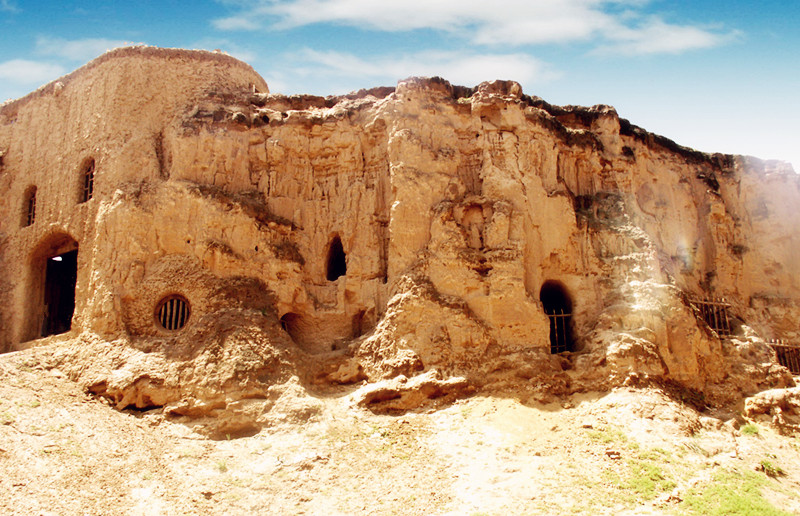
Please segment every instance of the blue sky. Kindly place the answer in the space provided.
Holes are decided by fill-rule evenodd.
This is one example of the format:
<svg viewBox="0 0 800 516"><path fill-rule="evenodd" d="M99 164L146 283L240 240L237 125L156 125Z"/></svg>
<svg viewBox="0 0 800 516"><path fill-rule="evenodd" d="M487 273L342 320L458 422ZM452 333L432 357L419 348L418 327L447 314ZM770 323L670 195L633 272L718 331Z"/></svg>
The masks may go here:
<svg viewBox="0 0 800 516"><path fill-rule="evenodd" d="M500 78L520 81L525 92L556 104L610 104L635 124L702 151L746 154L791 161L800 172L800 0L493 0L408 0L392 2L373 0L233 0L92 2L0 0L0 100L19 97L119 45L139 43L169 47L220 49L251 64L265 78L272 92L334 94L380 85L391 85L409 75L440 75L454 83L473 86L482 81Z"/></svg>

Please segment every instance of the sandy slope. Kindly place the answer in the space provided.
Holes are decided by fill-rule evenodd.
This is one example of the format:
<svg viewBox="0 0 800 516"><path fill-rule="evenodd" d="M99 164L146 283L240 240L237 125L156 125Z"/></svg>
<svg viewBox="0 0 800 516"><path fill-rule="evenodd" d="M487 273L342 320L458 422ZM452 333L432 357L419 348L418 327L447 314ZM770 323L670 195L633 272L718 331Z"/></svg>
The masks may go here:
<svg viewBox="0 0 800 516"><path fill-rule="evenodd" d="M765 514L768 502L784 511L800 513L800 444L796 438L781 436L761 425L756 435L742 435L729 415L700 414L654 390L619 389L610 393L581 395L550 404L525 403L525 396L476 396L447 406L394 416L378 415L353 407L349 396L325 399L323 415L303 425L277 425L249 438L215 441L203 439L184 426L165 421L158 412L121 413L84 393L57 371L44 371L24 352L0 356L0 513L9 514L586 514L713 513L735 513L737 509L721 506L738 493L755 504L753 514ZM756 469L763 460L786 474L774 480ZM704 492L712 503L698 504ZM745 497L749 485L756 486L754 494Z"/></svg>

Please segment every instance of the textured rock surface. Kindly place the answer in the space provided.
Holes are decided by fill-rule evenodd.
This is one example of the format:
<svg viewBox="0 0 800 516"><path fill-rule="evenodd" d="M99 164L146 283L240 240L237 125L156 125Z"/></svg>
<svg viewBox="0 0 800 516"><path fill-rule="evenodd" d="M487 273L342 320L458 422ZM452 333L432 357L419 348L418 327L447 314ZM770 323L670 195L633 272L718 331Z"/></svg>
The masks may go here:
<svg viewBox="0 0 800 516"><path fill-rule="evenodd" d="M629 124L610 107L558 107L522 94L518 83L497 81L465 89L438 79L407 79L396 86L334 97L272 95L251 67L221 54L147 48L114 50L66 77L0 109L0 295L0 346L10 351L35 344L48 317L44 300L46 261L64 251L79 249L73 328L63 336L46 338L52 364L120 408L164 406L173 417L216 417L208 433L249 433L279 413L313 418L315 397L360 389L360 399L376 411L409 408L429 398L488 389L523 389L545 400L562 393L659 380L702 393L713 403L731 402L766 388L794 384L763 339L800 339L799 278L800 181L788 165L735 156L702 154ZM571 352L550 354L550 323L541 299L544 285L554 286L570 301ZM723 340L708 328L690 299L722 296L729 302L734 336ZM186 326L177 332L160 329L154 315L162 298L179 293L192 308ZM85 163L95 162L94 198L79 203ZM36 222L26 226L27 196L36 186Z"/></svg>

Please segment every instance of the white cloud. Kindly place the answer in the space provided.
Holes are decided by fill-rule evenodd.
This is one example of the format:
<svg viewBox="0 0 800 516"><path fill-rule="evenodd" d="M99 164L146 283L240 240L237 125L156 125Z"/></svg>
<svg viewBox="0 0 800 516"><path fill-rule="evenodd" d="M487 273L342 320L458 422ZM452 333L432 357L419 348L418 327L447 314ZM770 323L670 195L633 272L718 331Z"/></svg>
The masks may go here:
<svg viewBox="0 0 800 516"><path fill-rule="evenodd" d="M498 0L488 8L485 0L408 0L401 2L385 2L377 5L369 0L289 0L276 2L269 9L261 8L251 13L255 16L270 14L278 18L277 27L292 27L327 22L386 31L405 31L419 29L430 29L456 32L480 44L523 44L571 41L588 37L609 23L610 18L599 8L609 0Z"/></svg>
<svg viewBox="0 0 800 516"><path fill-rule="evenodd" d="M0 0L0 12L4 12L17 13L21 11L12 0Z"/></svg>
<svg viewBox="0 0 800 516"><path fill-rule="evenodd" d="M657 18L652 18L640 27L633 29L621 26L609 34L610 43L599 46L596 50L597 53L603 53L629 55L643 55L663 53L676 54L693 49L714 47L736 38L739 34L735 32L724 34L715 33L697 27L668 24Z"/></svg>
<svg viewBox="0 0 800 516"><path fill-rule="evenodd" d="M475 0L440 0L436 1L410 0L399 2L382 2L378 3L368 0L284 0L261 5L263 7L252 14L269 14L280 18L278 26L293 27L322 22L331 22L386 31L402 31L426 28L449 30L468 24L474 19Z"/></svg>
<svg viewBox="0 0 800 516"><path fill-rule="evenodd" d="M729 34L694 25L669 24L656 15L646 16L644 11L649 0L497 0L490 5L484 0L411 0L376 2L372 0L259 0L255 2L237 2L241 10L232 16L213 21L215 27L224 30L254 30L264 27L288 29L321 23L330 23L373 30L394 32L427 29L452 33L475 44L516 46L587 41L607 52L617 51L626 54L674 53L718 45L726 41Z"/></svg>
<svg viewBox="0 0 800 516"><path fill-rule="evenodd" d="M274 78L266 77L272 92L282 91L279 85L292 85L297 92L322 94L343 93L368 85L394 85L398 80L411 76L440 76L455 84L474 86L483 81L497 79L511 79L526 84L539 83L553 79L559 75L546 63L524 54L501 54L429 51L397 56L384 56L364 58L347 53L304 49L283 57L292 66L282 66Z"/></svg>
<svg viewBox="0 0 800 516"><path fill-rule="evenodd" d="M230 31L241 30L257 30L261 28L261 26L255 19L243 16L233 16L230 17L213 20L212 23L217 29Z"/></svg>
<svg viewBox="0 0 800 516"><path fill-rule="evenodd" d="M571 2L556 5L552 1L545 4L535 4L535 8L527 8L521 12L494 19L485 19L478 23L474 38L475 43L488 45L497 44L524 45L531 44L558 43L587 40L600 34L613 24L613 18L585 2Z"/></svg>
<svg viewBox="0 0 800 516"><path fill-rule="evenodd" d="M15 59L0 63L0 80L20 85L35 86L51 81L65 74L66 70L60 65L42 62L20 59Z"/></svg>
<svg viewBox="0 0 800 516"><path fill-rule="evenodd" d="M483 39L490 34L504 38L507 34L498 33L510 27L520 28L519 20L527 20L534 33L527 32L523 35L516 32L513 36L538 41L562 41L589 35L598 23L593 19L606 17L597 6L626 0L498 0L488 9L485 0L414 0L378 2L371 0L263 0L255 2L242 2L243 9L239 14L213 21L216 27L222 29L253 29L265 24L280 28L292 28L319 23L331 23L383 31L403 31L426 29L472 33Z"/></svg>
<svg viewBox="0 0 800 516"><path fill-rule="evenodd" d="M71 40L41 36L36 39L35 52L40 55L58 57L73 61L86 62L97 57L109 50L119 47L134 44L121 40L114 40L102 38L90 38Z"/></svg>

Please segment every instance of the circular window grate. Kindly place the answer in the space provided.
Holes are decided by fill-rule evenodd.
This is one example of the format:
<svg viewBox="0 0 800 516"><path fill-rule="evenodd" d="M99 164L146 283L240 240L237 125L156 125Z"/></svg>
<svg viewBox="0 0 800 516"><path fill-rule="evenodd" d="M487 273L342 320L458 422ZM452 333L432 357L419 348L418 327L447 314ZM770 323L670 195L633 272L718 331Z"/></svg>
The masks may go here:
<svg viewBox="0 0 800 516"><path fill-rule="evenodd" d="M177 330L184 327L189 317L190 311L188 303L182 296L172 295L164 299L160 302L156 311L156 319L161 327L168 330Z"/></svg>

